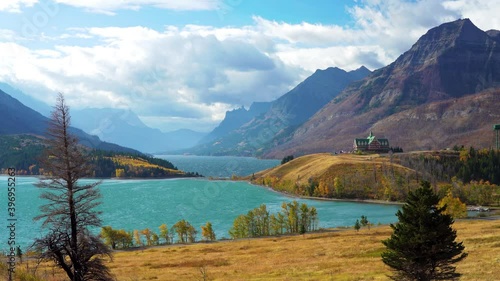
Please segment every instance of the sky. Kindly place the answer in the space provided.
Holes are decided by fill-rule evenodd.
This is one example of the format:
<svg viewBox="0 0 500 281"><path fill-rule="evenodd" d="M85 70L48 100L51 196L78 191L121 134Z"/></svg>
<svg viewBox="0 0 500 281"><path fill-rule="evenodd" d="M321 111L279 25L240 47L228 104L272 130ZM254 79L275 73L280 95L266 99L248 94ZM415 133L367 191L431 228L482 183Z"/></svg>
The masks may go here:
<svg viewBox="0 0 500 281"><path fill-rule="evenodd" d="M268 0L0 0L0 80L49 105L53 104L57 93L63 92L71 108L119 108L133 110L147 126L169 131L184 128L207 132L219 124L227 111L259 101L271 101L284 94L318 69L338 67L348 71L364 66L372 70L388 65L409 48L429 29L443 23L469 17L481 30L500 29L500 0Z"/></svg>

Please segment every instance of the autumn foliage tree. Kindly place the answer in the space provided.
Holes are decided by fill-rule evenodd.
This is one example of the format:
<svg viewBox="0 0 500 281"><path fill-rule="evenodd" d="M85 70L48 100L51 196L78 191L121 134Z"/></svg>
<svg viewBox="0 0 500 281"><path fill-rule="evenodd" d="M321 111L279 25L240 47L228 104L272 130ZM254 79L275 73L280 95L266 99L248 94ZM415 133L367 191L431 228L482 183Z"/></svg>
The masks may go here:
<svg viewBox="0 0 500 281"><path fill-rule="evenodd" d="M452 216L454 218L463 218L467 217L467 209L466 204L461 202L461 201L458 197L454 197L451 190L449 190L446 196L441 199L438 204L438 207L443 208L444 208L443 213L443 214L447 214Z"/></svg>
<svg viewBox="0 0 500 281"><path fill-rule="evenodd" d="M36 185L45 191L39 197L49 202L40 208L41 214L34 220L42 220L46 235L36 240L34 245L42 260L51 260L67 274L69 280L75 281L94 280L112 280L110 273L104 262L103 258L111 255L109 248L95 235L88 230L93 227L100 227L99 212L94 209L99 205L100 192L95 188L99 183L81 184L80 179L91 175L92 170L89 164L89 160L79 144L77 138L70 133L70 114L63 95L59 94L56 104L52 113L47 132L47 148L41 161L41 165L48 175Z"/></svg>
<svg viewBox="0 0 500 281"><path fill-rule="evenodd" d="M166 224L163 224L159 226L160 233L159 234L159 238L163 238L164 239L166 244L170 244L172 242L171 235L169 232L168 227Z"/></svg>
<svg viewBox="0 0 500 281"><path fill-rule="evenodd" d="M202 232L202 236L205 241L214 241L216 240L216 236L213 229L212 224L209 222L208 222L203 226L201 226Z"/></svg>
<svg viewBox="0 0 500 281"><path fill-rule="evenodd" d="M196 236L197 232L195 228L187 221L183 219L174 224L172 228L175 233L177 233L179 243L194 243L196 240Z"/></svg>
<svg viewBox="0 0 500 281"><path fill-rule="evenodd" d="M282 211L271 215L264 204L250 211L245 215L241 215L236 218L233 223L233 227L229 231L230 236L234 239L241 238L256 237L272 235L278 235L286 233L303 233L307 231L313 231L317 229L318 219L317 211L315 207L310 207L305 204L300 204L297 201L289 202L282 202Z"/></svg>
<svg viewBox="0 0 500 281"><path fill-rule="evenodd" d="M112 228L111 226L105 226L101 228L100 238L104 239L104 243L113 249L119 249L119 248L123 249L128 248L133 245L133 240L132 233L128 233L128 232L122 229L117 230Z"/></svg>

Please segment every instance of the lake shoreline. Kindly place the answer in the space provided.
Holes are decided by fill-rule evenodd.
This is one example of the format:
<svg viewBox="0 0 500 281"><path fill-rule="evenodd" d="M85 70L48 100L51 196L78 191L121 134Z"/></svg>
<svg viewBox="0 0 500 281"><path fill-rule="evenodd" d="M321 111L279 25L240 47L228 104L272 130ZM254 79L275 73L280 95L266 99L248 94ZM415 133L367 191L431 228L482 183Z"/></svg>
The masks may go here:
<svg viewBox="0 0 500 281"><path fill-rule="evenodd" d="M341 202L364 203L368 204L387 205L395 205L400 206L405 204L404 202L388 201L383 200L365 199L347 199L329 198L309 196L298 195L276 190L268 186L261 185L253 183L250 181L244 181L253 186L254 186L266 189L273 192L286 196L286 197L302 199L321 201Z"/></svg>

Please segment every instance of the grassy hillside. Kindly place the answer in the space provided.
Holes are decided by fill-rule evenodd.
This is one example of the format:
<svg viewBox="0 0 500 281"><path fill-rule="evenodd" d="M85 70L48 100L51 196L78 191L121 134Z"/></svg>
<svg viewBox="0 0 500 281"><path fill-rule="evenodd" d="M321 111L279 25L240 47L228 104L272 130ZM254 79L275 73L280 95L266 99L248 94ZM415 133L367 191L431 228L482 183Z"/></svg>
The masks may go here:
<svg viewBox="0 0 500 281"><path fill-rule="evenodd" d="M341 154L335 155L328 153L323 153L321 154L311 154L297 158L283 165L278 166L255 174L255 178L276 177L283 181L290 180L295 181L299 184L307 184L309 178L315 178L319 179L329 172L335 175L341 175L354 172L353 168L369 171L373 171L373 165L377 168L390 165L390 159L387 157L382 157L378 154L368 155ZM409 169L394 163L393 167L406 172Z"/></svg>
<svg viewBox="0 0 500 281"><path fill-rule="evenodd" d="M400 165L392 161L390 156L341 154L335 155L323 153L325 154L313 154L300 157L284 164L255 174L247 178L256 184L268 186L280 191L301 195L332 198L346 198L388 200L397 200L405 197L408 191L418 186L418 174L413 170Z"/></svg>
<svg viewBox="0 0 500 281"><path fill-rule="evenodd" d="M445 196L449 190L464 203L472 205L500 205L500 152L492 150L475 150L472 148L459 151L426 151L388 155L365 155L343 154L338 155L326 154L313 154L300 157L276 167L256 173L243 179L249 180L256 184L270 187L276 190L301 196L307 196L342 199L352 199L402 201L406 199L408 192L418 187L420 181L425 180L431 182L440 196Z"/></svg>
<svg viewBox="0 0 500 281"><path fill-rule="evenodd" d="M387 239L392 232L389 226L381 226L356 232L352 230L341 231L332 229L327 232L302 235L218 242L209 244L202 244L163 246L146 249L115 252L114 257L108 264L117 280L127 281L142 280L316 280L388 280L389 269L381 261L380 254L384 249L381 240ZM457 231L459 241L463 241L469 256L458 264L458 271L463 274L462 281L482 280L497 280L498 263L500 259L500 221L463 220L455 223L454 227ZM65 280L61 272L45 265L38 269L38 274L45 276L37 280L53 281ZM207 279L203 279L202 269L206 272ZM26 268L25 264L19 268Z"/></svg>

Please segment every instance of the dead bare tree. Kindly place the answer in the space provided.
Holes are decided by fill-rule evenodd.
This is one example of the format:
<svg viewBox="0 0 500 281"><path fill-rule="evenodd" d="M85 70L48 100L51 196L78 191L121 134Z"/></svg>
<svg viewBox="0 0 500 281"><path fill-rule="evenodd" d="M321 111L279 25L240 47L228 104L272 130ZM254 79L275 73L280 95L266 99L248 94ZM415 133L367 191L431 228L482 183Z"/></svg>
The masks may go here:
<svg viewBox="0 0 500 281"><path fill-rule="evenodd" d="M63 95L59 94L48 128L47 148L41 161L46 177L37 184L38 187L47 190L39 196L48 201L48 204L41 206L41 215L37 216L34 220L43 220L42 228L48 230L46 235L36 240L34 246L41 254L41 259L54 261L56 265L63 269L71 281L97 280L101 281L114 280L104 262L104 258L111 257L111 252L98 237L90 232L88 228L101 226L100 213L94 209L99 205L100 192L95 187L100 183L82 184L78 183L80 179L90 175L91 169L88 159L76 137L69 133L70 119L69 108L66 104Z"/></svg>

